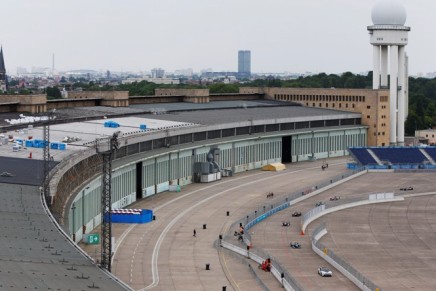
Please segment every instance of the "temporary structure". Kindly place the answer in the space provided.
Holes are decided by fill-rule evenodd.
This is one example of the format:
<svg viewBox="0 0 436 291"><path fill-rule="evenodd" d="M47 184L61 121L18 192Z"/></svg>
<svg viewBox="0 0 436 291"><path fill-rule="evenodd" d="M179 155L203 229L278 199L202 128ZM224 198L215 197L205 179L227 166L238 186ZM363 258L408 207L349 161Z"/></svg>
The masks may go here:
<svg viewBox="0 0 436 291"><path fill-rule="evenodd" d="M267 171L278 171L285 170L286 168L284 164L280 163L273 163L266 165L262 167L262 170Z"/></svg>

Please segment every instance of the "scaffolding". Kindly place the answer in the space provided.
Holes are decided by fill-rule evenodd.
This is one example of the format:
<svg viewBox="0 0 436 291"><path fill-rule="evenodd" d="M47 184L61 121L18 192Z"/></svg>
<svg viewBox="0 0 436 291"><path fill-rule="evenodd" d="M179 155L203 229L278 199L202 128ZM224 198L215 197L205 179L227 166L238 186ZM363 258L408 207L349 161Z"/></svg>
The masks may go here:
<svg viewBox="0 0 436 291"><path fill-rule="evenodd" d="M98 154L102 156L103 160L102 167L102 183L101 206L102 223L101 224L101 267L111 272L112 246L112 232L111 209L112 211L111 192L112 166L112 162L115 151L119 148L118 138L121 132L117 131L110 138L98 139L96 141L96 150Z"/></svg>

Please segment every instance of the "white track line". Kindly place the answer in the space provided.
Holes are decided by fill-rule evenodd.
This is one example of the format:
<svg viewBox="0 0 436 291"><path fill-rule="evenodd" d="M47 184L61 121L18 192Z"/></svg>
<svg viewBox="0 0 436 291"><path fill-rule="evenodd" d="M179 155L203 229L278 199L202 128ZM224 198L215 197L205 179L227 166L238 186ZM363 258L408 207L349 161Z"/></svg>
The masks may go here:
<svg viewBox="0 0 436 291"><path fill-rule="evenodd" d="M138 291L143 291L151 289L155 287L159 284L159 278L157 262L159 253L160 247L167 233L178 220L194 208L212 199L229 191L237 189L245 186L250 184L257 183L260 181L268 180L276 177L286 175L292 173L296 173L320 168L317 166L313 167L296 170L291 172L287 171L279 174L248 182L231 188L215 194L203 200L198 202L177 215L165 228L161 233L155 245L152 256L152 274L153 282L149 285L141 289L138 289ZM154 212L175 202L186 197L194 194L198 192L224 184L233 182L239 180L248 178L252 178L256 176L264 174L265 173L259 173L253 175L241 177L217 184L212 185L198 189L184 195L178 197L154 208ZM128 235L137 225L132 225L125 231L123 233L117 243L114 252L114 258L119 246L121 245L123 241ZM330 164L333 165L339 165L347 162L339 162L341 163Z"/></svg>

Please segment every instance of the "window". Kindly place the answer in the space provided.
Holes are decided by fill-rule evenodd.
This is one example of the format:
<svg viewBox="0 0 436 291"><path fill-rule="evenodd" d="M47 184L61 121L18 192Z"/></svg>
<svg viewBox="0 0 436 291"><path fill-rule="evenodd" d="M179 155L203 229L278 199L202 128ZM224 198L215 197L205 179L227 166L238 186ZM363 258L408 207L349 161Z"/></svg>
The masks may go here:
<svg viewBox="0 0 436 291"><path fill-rule="evenodd" d="M367 119L370 119L370 115L367 115Z"/></svg>
<svg viewBox="0 0 436 291"><path fill-rule="evenodd" d="M367 105L367 109L371 109L371 106L369 105Z"/></svg>

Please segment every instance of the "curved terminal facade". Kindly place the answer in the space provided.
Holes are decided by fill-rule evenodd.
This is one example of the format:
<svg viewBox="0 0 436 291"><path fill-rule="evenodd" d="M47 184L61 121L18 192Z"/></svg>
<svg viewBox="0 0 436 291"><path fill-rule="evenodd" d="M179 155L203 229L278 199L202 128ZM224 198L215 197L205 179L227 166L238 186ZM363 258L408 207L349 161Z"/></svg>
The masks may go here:
<svg viewBox="0 0 436 291"><path fill-rule="evenodd" d="M347 147L365 146L367 138L367 127L361 124L361 114L295 106L282 106L274 108L219 110L179 113L175 115L153 116L161 121L171 120L191 125L186 127L180 126L124 137L121 141L122 147L117 151L113 164L112 187L112 196L113 208L123 208L142 198L169 190L174 185L183 186L195 181L194 162L207 162L207 155L213 149L217 150L217 162L221 169L236 173L260 168L266 164L280 162L288 163L348 155ZM101 162L93 149L88 149L57 165L58 171L52 181L52 193L55 193L53 209L55 216L65 225L76 242L80 241L85 234L91 231L101 223L100 205L101 179L96 173L101 172ZM74 165L66 170L64 164ZM251 116L251 120L246 119L247 114ZM198 124L201 119L204 124Z"/></svg>

